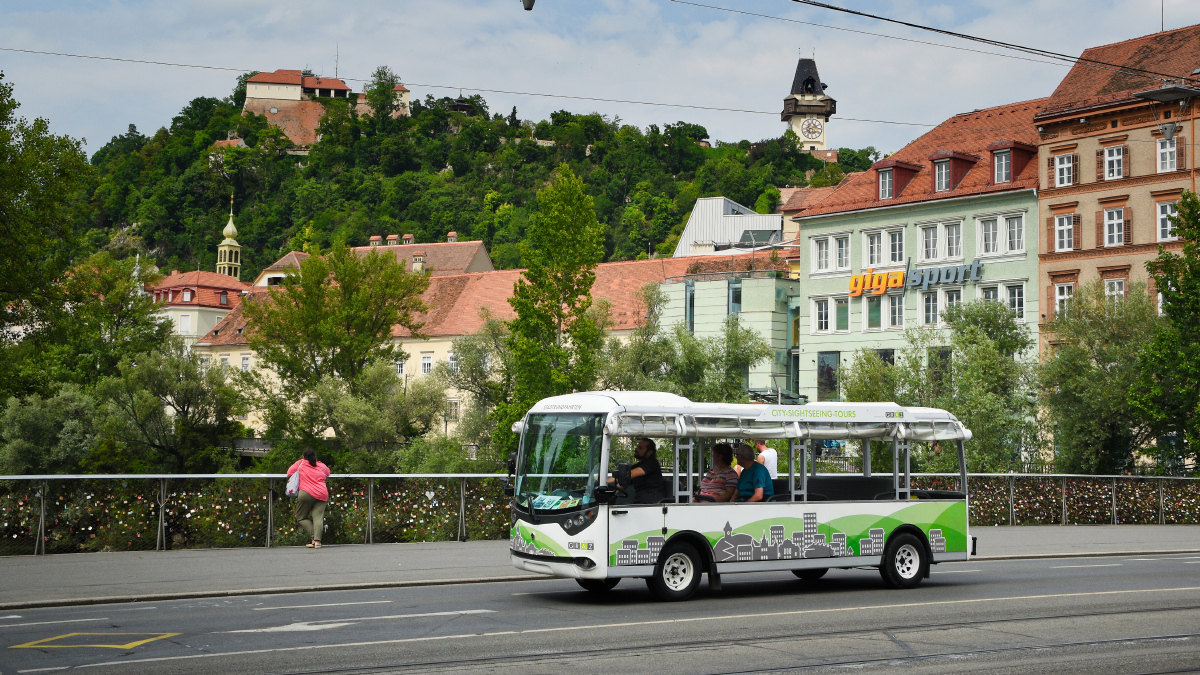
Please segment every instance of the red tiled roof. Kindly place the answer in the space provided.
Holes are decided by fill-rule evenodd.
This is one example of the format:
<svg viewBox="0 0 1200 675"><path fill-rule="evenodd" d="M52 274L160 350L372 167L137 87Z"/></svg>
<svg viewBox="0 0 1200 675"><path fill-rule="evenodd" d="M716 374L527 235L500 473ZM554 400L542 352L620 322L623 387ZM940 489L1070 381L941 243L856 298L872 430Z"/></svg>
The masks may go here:
<svg viewBox="0 0 1200 675"><path fill-rule="evenodd" d="M160 294L160 302L174 306L192 306L222 308L236 307L240 301L240 293L251 286L226 275L203 271L194 271L178 274L173 274L165 278L158 284L146 287L147 293ZM192 291L191 300L184 302L182 293L184 289ZM220 297L223 292L226 296L226 302L221 304ZM168 303L168 296L174 296Z"/></svg>
<svg viewBox="0 0 1200 675"><path fill-rule="evenodd" d="M397 84L393 89L393 91L402 91L406 92L411 90L406 88L403 84Z"/></svg>
<svg viewBox="0 0 1200 675"><path fill-rule="evenodd" d="M363 255L372 250L395 253L398 261L404 264L408 270L412 270L412 257L417 254L423 254L425 267L434 276L492 271L494 268L482 242L476 241L448 242L417 244L364 246L354 248L355 252Z"/></svg>
<svg viewBox="0 0 1200 675"><path fill-rule="evenodd" d="M834 192L838 186L793 189L786 202L782 202L777 209L778 212L790 215L795 215L795 213L819 203ZM857 171L850 176L857 175Z"/></svg>
<svg viewBox="0 0 1200 675"><path fill-rule="evenodd" d="M212 272L198 270L180 273L173 273L164 278L150 289L159 291L180 288L191 288L204 287L239 291L249 288L250 284L241 281L229 276Z"/></svg>
<svg viewBox="0 0 1200 675"><path fill-rule="evenodd" d="M1147 70L1180 78L1189 76L1200 64L1200 24L1153 34L1117 43L1090 48L1084 51L1080 58L1130 68ZM1153 76L1077 62L1060 83L1035 119L1039 121L1085 109L1136 101L1132 93L1160 87L1163 83ZM1200 85L1200 79L1193 79L1192 86Z"/></svg>
<svg viewBox="0 0 1200 675"><path fill-rule="evenodd" d="M1029 161L1021 172L1008 183L994 184L988 146L999 140L1013 140L1027 146L1036 145L1039 137L1032 119L1048 99L1037 99L983 109L954 116L912 142L884 161L920 166L920 170L895 198L882 201L877 199L877 170L849 174L831 193L798 214L804 217L886 206L1038 187L1038 161ZM941 151L949 151L959 157L974 155L983 159L973 165L954 188L947 191L933 192L930 156Z"/></svg>
<svg viewBox="0 0 1200 675"><path fill-rule="evenodd" d="M772 268L786 271L786 263L770 265L766 256L741 255L674 258L599 264L592 290L593 299L609 301L613 323L609 330L624 331L634 329L645 315L638 294L646 283L662 283L667 278L689 274L746 270L753 256L756 269ZM423 333L431 337L454 337L474 332L484 325L480 310L487 308L493 317L503 320L512 319L514 313L508 301L523 270L503 270L480 273L434 276L422 298L431 309L416 319L424 322ZM245 337L237 331L246 327L246 321L239 307L229 314L197 344L218 346L246 344ZM251 290L250 301L257 301L270 291L262 287ZM409 337L410 333L401 326L394 326L393 337Z"/></svg>
<svg viewBox="0 0 1200 675"><path fill-rule="evenodd" d="M301 262L311 254L301 251L291 251L286 254L276 262L264 269L264 271L278 271L298 268Z"/></svg>
<svg viewBox="0 0 1200 675"><path fill-rule="evenodd" d="M272 73L259 73L247 80L246 82L301 85L306 88L315 88L350 91L350 88L342 80L335 78L307 77L302 75L300 70L277 70Z"/></svg>
<svg viewBox="0 0 1200 675"><path fill-rule="evenodd" d="M239 147L243 148L248 147L242 138L237 138L236 139L220 140L213 143L211 147L216 148L235 147Z"/></svg>

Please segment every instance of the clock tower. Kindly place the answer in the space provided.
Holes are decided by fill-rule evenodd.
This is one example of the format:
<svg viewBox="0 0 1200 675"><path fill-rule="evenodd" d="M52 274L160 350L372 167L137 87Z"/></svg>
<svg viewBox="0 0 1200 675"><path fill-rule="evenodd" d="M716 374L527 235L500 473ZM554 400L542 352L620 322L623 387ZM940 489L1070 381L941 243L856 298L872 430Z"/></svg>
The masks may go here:
<svg viewBox="0 0 1200 675"><path fill-rule="evenodd" d="M836 113L836 101L824 93L827 86L821 82L814 59L808 58L801 58L798 63L790 94L785 98L781 118L798 137L802 151L826 151L826 124L831 116Z"/></svg>

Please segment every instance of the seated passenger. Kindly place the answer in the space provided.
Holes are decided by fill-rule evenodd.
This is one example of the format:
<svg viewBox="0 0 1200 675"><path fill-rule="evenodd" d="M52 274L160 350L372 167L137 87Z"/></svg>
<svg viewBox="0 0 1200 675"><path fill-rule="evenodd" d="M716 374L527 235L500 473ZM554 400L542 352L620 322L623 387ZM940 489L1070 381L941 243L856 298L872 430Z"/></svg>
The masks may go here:
<svg viewBox="0 0 1200 675"><path fill-rule="evenodd" d="M635 458L640 460L631 466L630 476L632 485L634 489L634 503L643 504L657 504L663 497L663 479L661 467L656 455L656 444L647 437L639 440L634 452ZM610 484L616 482L615 478L611 477L607 480Z"/></svg>
<svg viewBox="0 0 1200 675"><path fill-rule="evenodd" d="M705 474L700 483L700 490L696 501L729 502L737 492L739 477L732 467L733 448L728 444L720 443L714 446L712 452L713 468Z"/></svg>
<svg viewBox="0 0 1200 675"><path fill-rule="evenodd" d="M738 485L738 501L747 502L762 502L773 496L773 487L769 471L766 466L756 461L754 449L748 445L740 444L737 448L736 452L738 463L742 468Z"/></svg>

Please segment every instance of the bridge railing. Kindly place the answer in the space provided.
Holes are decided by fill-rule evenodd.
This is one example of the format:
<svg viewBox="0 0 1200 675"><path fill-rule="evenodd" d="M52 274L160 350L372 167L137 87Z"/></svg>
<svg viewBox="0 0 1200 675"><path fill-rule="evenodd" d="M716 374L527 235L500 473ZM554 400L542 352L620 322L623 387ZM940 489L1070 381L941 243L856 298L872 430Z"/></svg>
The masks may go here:
<svg viewBox="0 0 1200 675"><path fill-rule="evenodd" d="M205 548L292 546L308 542L292 515L293 501L283 495L287 477L273 474L222 474L214 475L144 475L0 476L0 555ZM324 544L361 544L506 538L510 527L510 509L502 491L507 479L503 474L401 474L333 475L327 481L330 497L325 514ZM1118 524L1200 524L1200 479L1190 478L1029 474L969 474L971 525ZM913 488L960 489L957 474L913 474Z"/></svg>

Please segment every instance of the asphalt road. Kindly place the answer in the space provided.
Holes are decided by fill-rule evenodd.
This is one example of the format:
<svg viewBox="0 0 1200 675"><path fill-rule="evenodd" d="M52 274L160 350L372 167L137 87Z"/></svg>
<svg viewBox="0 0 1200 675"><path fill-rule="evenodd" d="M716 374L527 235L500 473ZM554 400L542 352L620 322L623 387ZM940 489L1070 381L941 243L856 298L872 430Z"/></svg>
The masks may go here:
<svg viewBox="0 0 1200 675"><path fill-rule="evenodd" d="M345 672L694 673L825 671L932 673L1155 673L1200 671L1200 554L987 561L939 565L921 586L911 591L886 590L875 570L832 571L819 582L803 582L786 573L727 575L721 592L702 591L694 601L670 604L654 602L640 580L625 580L607 596L588 595L569 579L313 593L21 610L0 615L0 673L54 672L86 667L89 673L257 673Z"/></svg>

